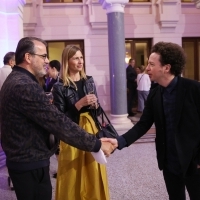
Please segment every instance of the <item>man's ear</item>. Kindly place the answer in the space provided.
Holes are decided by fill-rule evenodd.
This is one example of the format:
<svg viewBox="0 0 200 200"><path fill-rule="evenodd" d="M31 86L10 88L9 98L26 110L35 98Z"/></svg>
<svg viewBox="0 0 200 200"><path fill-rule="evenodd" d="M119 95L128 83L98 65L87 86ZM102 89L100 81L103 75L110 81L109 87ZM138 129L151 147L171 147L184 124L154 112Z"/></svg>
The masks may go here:
<svg viewBox="0 0 200 200"><path fill-rule="evenodd" d="M171 66L170 64L166 64L166 71L169 72L170 72Z"/></svg>
<svg viewBox="0 0 200 200"><path fill-rule="evenodd" d="M27 63L31 63L31 61L32 57L30 53L25 53L24 58L24 59Z"/></svg>

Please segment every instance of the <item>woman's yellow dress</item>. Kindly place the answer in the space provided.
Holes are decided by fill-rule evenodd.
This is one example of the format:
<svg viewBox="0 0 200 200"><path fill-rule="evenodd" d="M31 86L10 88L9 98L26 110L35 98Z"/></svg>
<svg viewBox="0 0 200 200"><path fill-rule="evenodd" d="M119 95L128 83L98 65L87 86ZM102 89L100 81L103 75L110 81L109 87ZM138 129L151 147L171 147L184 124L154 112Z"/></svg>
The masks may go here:
<svg viewBox="0 0 200 200"><path fill-rule="evenodd" d="M57 179L56 190L56 194L55 199L58 200L109 200L109 193L107 177L106 169L105 165L100 164L96 162L90 152L86 152L73 147L63 142L60 142L60 151L58 163ZM90 133L94 134L98 131L92 118L88 113L81 113L80 118L79 125L85 130Z"/></svg>

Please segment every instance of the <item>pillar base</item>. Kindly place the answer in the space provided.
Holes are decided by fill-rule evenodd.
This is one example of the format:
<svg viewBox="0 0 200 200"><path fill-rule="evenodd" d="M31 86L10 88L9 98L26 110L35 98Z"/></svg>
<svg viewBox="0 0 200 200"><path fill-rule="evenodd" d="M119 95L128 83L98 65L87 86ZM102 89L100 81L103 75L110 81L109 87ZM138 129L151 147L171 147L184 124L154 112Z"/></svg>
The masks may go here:
<svg viewBox="0 0 200 200"><path fill-rule="evenodd" d="M129 115L127 114L119 115L115 115L111 114L110 115L111 122L114 127L119 134L124 133L134 126L130 119L126 117Z"/></svg>

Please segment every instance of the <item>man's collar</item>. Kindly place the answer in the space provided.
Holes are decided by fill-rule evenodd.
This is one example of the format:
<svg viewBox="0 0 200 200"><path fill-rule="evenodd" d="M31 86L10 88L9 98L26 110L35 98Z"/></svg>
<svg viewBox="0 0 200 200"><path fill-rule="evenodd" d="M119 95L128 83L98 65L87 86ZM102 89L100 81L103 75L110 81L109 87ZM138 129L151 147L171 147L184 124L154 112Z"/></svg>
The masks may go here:
<svg viewBox="0 0 200 200"><path fill-rule="evenodd" d="M18 66L15 65L13 68L13 71L19 71L26 74L32 79L37 82L38 82L35 76L27 70L25 68Z"/></svg>
<svg viewBox="0 0 200 200"><path fill-rule="evenodd" d="M177 76L175 76L168 86L165 88L169 91L167 92L170 92L174 89L177 84L178 79Z"/></svg>
<svg viewBox="0 0 200 200"><path fill-rule="evenodd" d="M161 87L169 93L171 93L176 86L177 84L178 78L179 77L175 76L167 87Z"/></svg>

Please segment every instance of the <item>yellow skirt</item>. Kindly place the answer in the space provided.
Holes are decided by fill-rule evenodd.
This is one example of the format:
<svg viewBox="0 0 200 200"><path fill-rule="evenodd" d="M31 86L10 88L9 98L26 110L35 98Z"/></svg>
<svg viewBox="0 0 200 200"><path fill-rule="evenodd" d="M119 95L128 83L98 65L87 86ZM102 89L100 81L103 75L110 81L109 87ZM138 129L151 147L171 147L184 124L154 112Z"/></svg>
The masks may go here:
<svg viewBox="0 0 200 200"><path fill-rule="evenodd" d="M82 151L67 144L61 141L60 144L60 151L58 165L56 191L55 199L58 200L109 200L109 193L107 177L106 169L105 165L98 164L94 159L90 152ZM92 118L88 113L81 113L79 124L83 129L92 134L94 134L98 131Z"/></svg>

